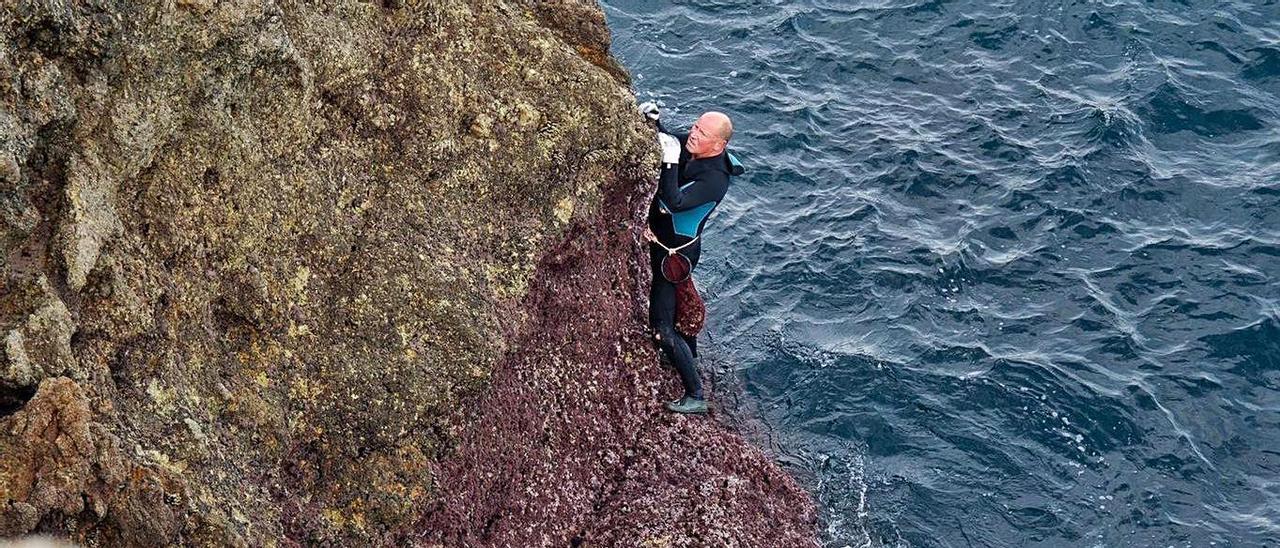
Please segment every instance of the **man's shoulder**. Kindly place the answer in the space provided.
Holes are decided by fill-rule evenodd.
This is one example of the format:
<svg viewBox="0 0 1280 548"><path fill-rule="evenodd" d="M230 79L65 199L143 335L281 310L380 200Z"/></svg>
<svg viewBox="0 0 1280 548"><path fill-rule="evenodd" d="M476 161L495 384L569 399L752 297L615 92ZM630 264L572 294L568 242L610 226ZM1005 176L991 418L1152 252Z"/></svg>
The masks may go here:
<svg viewBox="0 0 1280 548"><path fill-rule="evenodd" d="M730 174L725 166L726 162L723 155L718 155L713 157L700 159L691 159L688 172L699 179L719 180L728 181Z"/></svg>

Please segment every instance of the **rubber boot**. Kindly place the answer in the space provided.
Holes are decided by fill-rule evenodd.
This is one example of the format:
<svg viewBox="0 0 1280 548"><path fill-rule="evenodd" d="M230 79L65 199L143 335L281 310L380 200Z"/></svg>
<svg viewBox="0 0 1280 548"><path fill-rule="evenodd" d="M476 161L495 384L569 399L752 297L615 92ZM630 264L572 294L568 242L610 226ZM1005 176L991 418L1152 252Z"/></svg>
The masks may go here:
<svg viewBox="0 0 1280 548"><path fill-rule="evenodd" d="M708 406L705 400L686 396L674 401L669 401L665 403L665 407L669 410L674 412L688 414L703 414L708 412Z"/></svg>

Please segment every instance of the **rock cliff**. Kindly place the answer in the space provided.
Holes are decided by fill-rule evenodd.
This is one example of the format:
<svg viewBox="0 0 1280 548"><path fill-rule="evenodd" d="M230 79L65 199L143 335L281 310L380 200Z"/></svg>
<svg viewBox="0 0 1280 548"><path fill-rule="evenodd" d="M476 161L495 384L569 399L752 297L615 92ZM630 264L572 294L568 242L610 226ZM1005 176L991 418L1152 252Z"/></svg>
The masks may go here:
<svg viewBox="0 0 1280 548"><path fill-rule="evenodd" d="M0 536L51 532L88 545L286 545L309 544L529 545L812 545L814 512L808 497L766 457L713 420L668 415L658 402L680 390L674 375L661 369L643 323L648 275L638 235L658 159L652 135L634 115L626 72L612 59L603 15L593 0L320 2L179 0L169 2L18 0L0 5L0 522Z"/></svg>

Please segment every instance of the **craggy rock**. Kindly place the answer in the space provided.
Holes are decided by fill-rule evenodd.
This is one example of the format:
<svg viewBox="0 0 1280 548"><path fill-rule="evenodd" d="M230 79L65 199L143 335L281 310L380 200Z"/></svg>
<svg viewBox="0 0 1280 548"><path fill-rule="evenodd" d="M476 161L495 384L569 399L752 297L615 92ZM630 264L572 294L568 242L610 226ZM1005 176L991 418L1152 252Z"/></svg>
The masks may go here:
<svg viewBox="0 0 1280 548"><path fill-rule="evenodd" d="M21 319L23 324L14 326L5 333L0 358L0 409L13 408L21 404L21 394L32 395L42 380L48 377L69 374L78 378L82 376L75 368L75 361L71 354L70 343L74 328L69 312L65 305L53 292L46 278L40 276L24 287L13 287L11 291L0 298L0 306L15 309L7 316Z"/></svg>
<svg viewBox="0 0 1280 548"><path fill-rule="evenodd" d="M89 545L224 545L417 543L476 544L792 544L811 542L813 511L806 497L764 457L713 421L665 415L657 400L679 387L672 374L660 370L643 324L647 274L636 234L658 160L652 135L636 117L625 71L608 54L609 38L599 6L589 1L305 2L181 0L170 2L18 0L0 5L0 487L0 536L50 532Z"/></svg>
<svg viewBox="0 0 1280 548"><path fill-rule="evenodd" d="M46 379L25 407L4 421L5 428L0 431L0 446L6 449L0 456L0 495L8 506L0 515L0 536L8 536L33 530L45 519L48 529L61 529L62 523L50 523L52 516L91 516L106 523L80 522L70 532L81 538L114 545L137 545L173 537L182 517L182 510L172 506L183 486L179 478L165 470L136 464L125 456L118 439L101 424L95 422L84 393L75 382L64 377Z"/></svg>

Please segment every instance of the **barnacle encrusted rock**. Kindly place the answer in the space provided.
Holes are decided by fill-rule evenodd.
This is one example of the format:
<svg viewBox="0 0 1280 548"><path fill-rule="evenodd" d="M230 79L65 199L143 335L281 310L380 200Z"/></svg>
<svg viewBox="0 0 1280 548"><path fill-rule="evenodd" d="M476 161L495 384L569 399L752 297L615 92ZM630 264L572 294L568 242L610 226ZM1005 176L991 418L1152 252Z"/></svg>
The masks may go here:
<svg viewBox="0 0 1280 548"><path fill-rule="evenodd" d="M0 387L0 536L50 532L86 544L159 545L385 544L410 542L551 543L662 533L676 539L765 538L733 520L756 499L713 497L690 505L690 511L726 516L710 537L692 520L638 526L629 516L647 506L618 506L649 466L616 457L647 441L697 435L717 440L699 451L749 455L695 460L706 477L775 477L759 496L785 511L776 538L811 538L812 510L806 497L764 458L722 428L654 414L658 392L676 385L657 365L642 325L646 275L635 231L649 198L657 156L652 134L636 116L626 73L608 53L609 36L600 7L591 1L439 0L309 2L184 0L173 2L18 0L0 5ZM508 494L535 490L564 502L540 513L519 511L476 490L467 459L507 450L494 460ZM596 374L601 397L589 409L554 394ZM548 437L528 439L523 421L534 421ZM483 447L484 431L506 446Z"/></svg>

